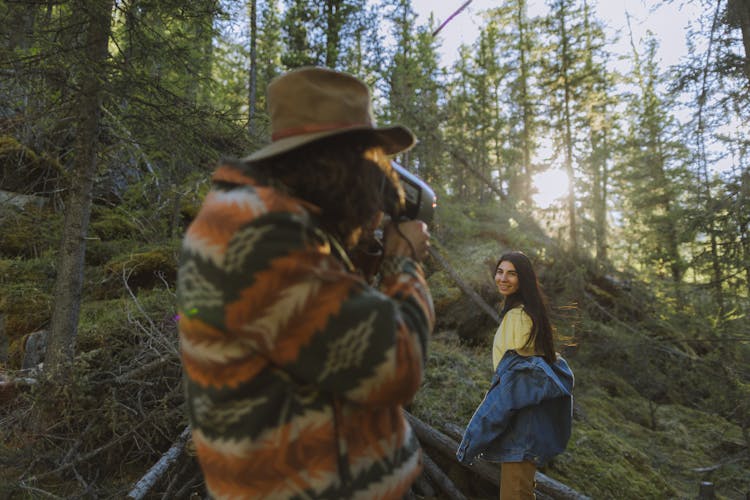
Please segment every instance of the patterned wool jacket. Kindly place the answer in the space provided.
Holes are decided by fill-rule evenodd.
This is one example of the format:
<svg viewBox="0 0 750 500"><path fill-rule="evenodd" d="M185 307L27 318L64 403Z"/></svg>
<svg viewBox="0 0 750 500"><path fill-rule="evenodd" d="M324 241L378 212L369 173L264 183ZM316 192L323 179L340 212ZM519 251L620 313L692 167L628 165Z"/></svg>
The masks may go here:
<svg viewBox="0 0 750 500"><path fill-rule="evenodd" d="M415 436L404 418L401 406L410 402L420 386L428 339L435 321L432 300L420 266L410 258L388 259L383 263L379 290L368 285L349 265L336 243L315 225L316 207L268 186L246 165L222 165L213 176L213 187L184 237L178 281L179 330L189 418L194 443L209 492L216 498L401 498L421 471L421 452Z"/></svg>

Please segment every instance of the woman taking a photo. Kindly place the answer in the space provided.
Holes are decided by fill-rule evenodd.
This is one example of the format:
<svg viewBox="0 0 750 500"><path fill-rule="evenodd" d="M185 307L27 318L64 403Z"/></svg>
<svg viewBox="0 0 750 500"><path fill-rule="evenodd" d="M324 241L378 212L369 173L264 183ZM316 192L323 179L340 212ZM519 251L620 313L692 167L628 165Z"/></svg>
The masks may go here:
<svg viewBox="0 0 750 500"><path fill-rule="evenodd" d="M536 469L564 450L571 433L573 375L565 361L554 351L553 330L549 317L549 308L529 258L520 251L505 253L499 260L495 269L495 282L503 300L500 325L495 335L492 350L494 372L489 391L469 422L456 456L463 463L471 463L478 455L486 460L501 463L500 499L533 499Z"/></svg>

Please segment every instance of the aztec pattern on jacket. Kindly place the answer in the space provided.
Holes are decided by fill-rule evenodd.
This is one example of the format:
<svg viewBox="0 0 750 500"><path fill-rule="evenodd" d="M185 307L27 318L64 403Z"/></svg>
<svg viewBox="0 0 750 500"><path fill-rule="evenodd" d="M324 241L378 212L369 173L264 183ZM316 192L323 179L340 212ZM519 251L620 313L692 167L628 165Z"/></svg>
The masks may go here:
<svg viewBox="0 0 750 500"><path fill-rule="evenodd" d="M346 260L337 256L336 247L314 223L316 207L287 195L255 179L248 165L224 165L214 172L214 186L184 238L178 282L179 329L189 415L194 443L209 492L216 498L401 498L421 471L421 449L402 412L402 405L410 402L420 386L428 339L434 323L433 304L420 266L410 258L385 259L379 291L345 267Z"/></svg>

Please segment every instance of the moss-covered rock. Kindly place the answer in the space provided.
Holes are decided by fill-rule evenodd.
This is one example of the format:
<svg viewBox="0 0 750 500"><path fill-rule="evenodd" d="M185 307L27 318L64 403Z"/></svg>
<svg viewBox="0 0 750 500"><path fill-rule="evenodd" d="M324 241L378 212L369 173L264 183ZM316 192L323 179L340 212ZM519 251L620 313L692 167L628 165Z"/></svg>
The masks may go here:
<svg viewBox="0 0 750 500"><path fill-rule="evenodd" d="M89 352L101 349L116 351L127 350L130 345L137 344L142 336L153 327L165 332L176 332L175 298L173 292L163 287L152 290L148 289L141 290L134 298L130 296L111 299L85 302L82 307L79 322L77 348L78 352Z"/></svg>
<svg viewBox="0 0 750 500"><path fill-rule="evenodd" d="M137 252L117 256L104 265L105 273L104 281L99 286L100 291L117 294L117 290L124 290L124 283L132 290L147 289L166 285L173 287L176 281L178 261L178 241L173 241L166 244L143 249Z"/></svg>
<svg viewBox="0 0 750 500"><path fill-rule="evenodd" d="M52 308L52 297L51 288L43 288L33 282L21 282L10 284L3 284L0 288L0 310L4 314L5 330L9 342L8 355L8 366L15 369L20 368L23 357L24 341L26 335L37 330L49 322Z"/></svg>

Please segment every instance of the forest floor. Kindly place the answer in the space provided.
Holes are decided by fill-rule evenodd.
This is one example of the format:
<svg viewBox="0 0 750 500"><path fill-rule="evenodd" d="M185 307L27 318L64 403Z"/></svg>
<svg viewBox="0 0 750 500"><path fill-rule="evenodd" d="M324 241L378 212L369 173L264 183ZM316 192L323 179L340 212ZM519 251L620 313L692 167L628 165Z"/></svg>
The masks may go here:
<svg viewBox="0 0 750 500"><path fill-rule="evenodd" d="M701 481L713 482L718 498L744 500L750 490L750 450L747 433L739 425L747 382L726 383L731 372L720 351L716 356L690 341L690 335L706 330L695 311L669 318L640 314L661 299L639 283L608 290L598 274L553 247L541 231L530 231L531 223L516 213L498 222L497 214L509 212L504 207L461 207L442 206L441 221L434 229L435 243L459 276L494 308L497 298L489 271L503 249L514 248L534 253L560 335L560 350L576 375L573 435L566 451L543 470L545 474L594 499L696 498ZM129 213L98 208L92 220L92 238L87 252L86 285L79 323L75 383L58 394L36 386L0 394L0 498L122 498L173 443L186 427L176 330L174 286L179 238L139 241ZM432 259L425 264L439 322L430 345L424 383L409 411L438 430L464 428L485 393L491 376L490 343L497 324L465 295L447 271ZM43 212L8 217L0 239L0 303L10 347L0 360L0 377L34 375L20 370L25 339L48 323L54 285L55 218ZM175 492L201 488L193 460L185 462L148 498L178 498ZM742 344L735 359L750 361L747 345ZM451 476L460 484L460 472Z"/></svg>

